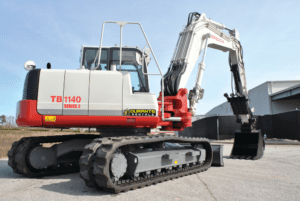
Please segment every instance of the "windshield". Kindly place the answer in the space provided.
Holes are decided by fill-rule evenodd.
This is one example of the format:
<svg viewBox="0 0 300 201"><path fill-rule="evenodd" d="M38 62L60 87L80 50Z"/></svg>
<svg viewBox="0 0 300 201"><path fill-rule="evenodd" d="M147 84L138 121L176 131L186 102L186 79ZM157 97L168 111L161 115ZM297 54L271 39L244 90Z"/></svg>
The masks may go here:
<svg viewBox="0 0 300 201"><path fill-rule="evenodd" d="M98 61L97 59L94 67L93 63L95 58L97 54L98 48L85 48L83 59L83 66L84 64L85 68L91 70L89 69L93 68L98 65ZM101 53L101 61L100 65L97 70L108 70L107 66L108 52L107 50L102 50Z"/></svg>

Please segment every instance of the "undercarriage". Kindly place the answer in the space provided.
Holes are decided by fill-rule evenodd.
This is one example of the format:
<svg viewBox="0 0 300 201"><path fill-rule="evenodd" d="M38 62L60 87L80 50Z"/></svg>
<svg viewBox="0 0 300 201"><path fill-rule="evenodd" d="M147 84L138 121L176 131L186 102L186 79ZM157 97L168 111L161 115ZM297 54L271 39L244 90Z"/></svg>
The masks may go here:
<svg viewBox="0 0 300 201"><path fill-rule="evenodd" d="M19 140L13 143L12 147L7 154L9 159L8 163L15 173L22 174L27 177L38 177L72 173L79 171L79 166L78 162L83 150L84 146L89 142L98 137L98 135L65 135L61 136L54 136L26 137ZM42 146L49 143L56 143L51 147L44 147ZM80 144L79 141L86 142ZM66 147L67 144L70 147ZM70 142L73 144L72 146ZM75 142L74 144L71 142Z"/></svg>
<svg viewBox="0 0 300 201"><path fill-rule="evenodd" d="M150 185L187 175L205 171L211 166L213 157L212 147L207 139L179 137L161 134L163 135L145 136L100 137L102 135L78 135L35 137L30 137L24 138L14 143L11 149L8 153L9 160L9 164L16 173L22 174L27 177L38 177L72 173L80 171L80 175L84 180L88 187L97 187L109 192L117 193ZM44 147L43 144L54 143L51 147Z"/></svg>

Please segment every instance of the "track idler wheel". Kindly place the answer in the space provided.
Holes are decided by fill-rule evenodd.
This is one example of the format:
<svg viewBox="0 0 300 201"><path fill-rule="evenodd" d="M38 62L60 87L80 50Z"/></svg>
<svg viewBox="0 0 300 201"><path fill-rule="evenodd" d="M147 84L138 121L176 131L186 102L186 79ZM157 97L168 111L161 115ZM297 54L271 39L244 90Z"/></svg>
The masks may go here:
<svg viewBox="0 0 300 201"><path fill-rule="evenodd" d="M263 138L262 134L260 130L256 131L248 132L236 132L235 134L235 138L233 147L231 153L230 158L235 159L248 159L257 160L263 157L264 152L265 148L265 142Z"/></svg>

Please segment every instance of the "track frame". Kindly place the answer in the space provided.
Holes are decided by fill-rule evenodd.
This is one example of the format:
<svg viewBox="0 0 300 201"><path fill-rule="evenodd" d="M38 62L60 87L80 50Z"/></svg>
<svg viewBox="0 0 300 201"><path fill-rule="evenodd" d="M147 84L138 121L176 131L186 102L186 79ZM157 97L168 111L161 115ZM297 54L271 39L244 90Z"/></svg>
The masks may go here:
<svg viewBox="0 0 300 201"><path fill-rule="evenodd" d="M176 178L200 172L205 171L211 166L213 153L212 152L212 147L208 140L203 138L195 138L179 137L164 135L158 135L154 136L134 136L120 137L100 138L96 139L88 145L85 148L79 162L80 166L80 175L84 180L87 186L100 188L108 192L115 193L125 192L131 190L154 184ZM120 147L128 145L145 145L151 143L162 143L160 142L181 143L201 144L206 151L206 160L200 165L188 166L177 170L173 170L166 172L161 172L155 175L149 175L145 177L139 177L128 179L122 179L117 181L111 180L110 165L114 152Z"/></svg>

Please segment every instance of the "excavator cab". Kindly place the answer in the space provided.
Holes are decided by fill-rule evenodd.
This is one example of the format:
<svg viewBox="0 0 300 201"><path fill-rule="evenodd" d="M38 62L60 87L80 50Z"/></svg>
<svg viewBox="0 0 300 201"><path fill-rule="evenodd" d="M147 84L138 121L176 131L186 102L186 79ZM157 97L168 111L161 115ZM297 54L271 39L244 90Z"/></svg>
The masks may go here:
<svg viewBox="0 0 300 201"><path fill-rule="evenodd" d="M139 48L133 47L122 47L122 61L121 69L119 64L120 60L120 47L102 47L101 53L101 57L99 66L98 67L97 53L100 47L88 46L82 46L80 63L82 68L90 70L92 69L106 71L118 71L129 72L131 77L132 92L149 92L149 81L147 73L147 66L149 61L146 66L146 57L143 57L143 53Z"/></svg>

